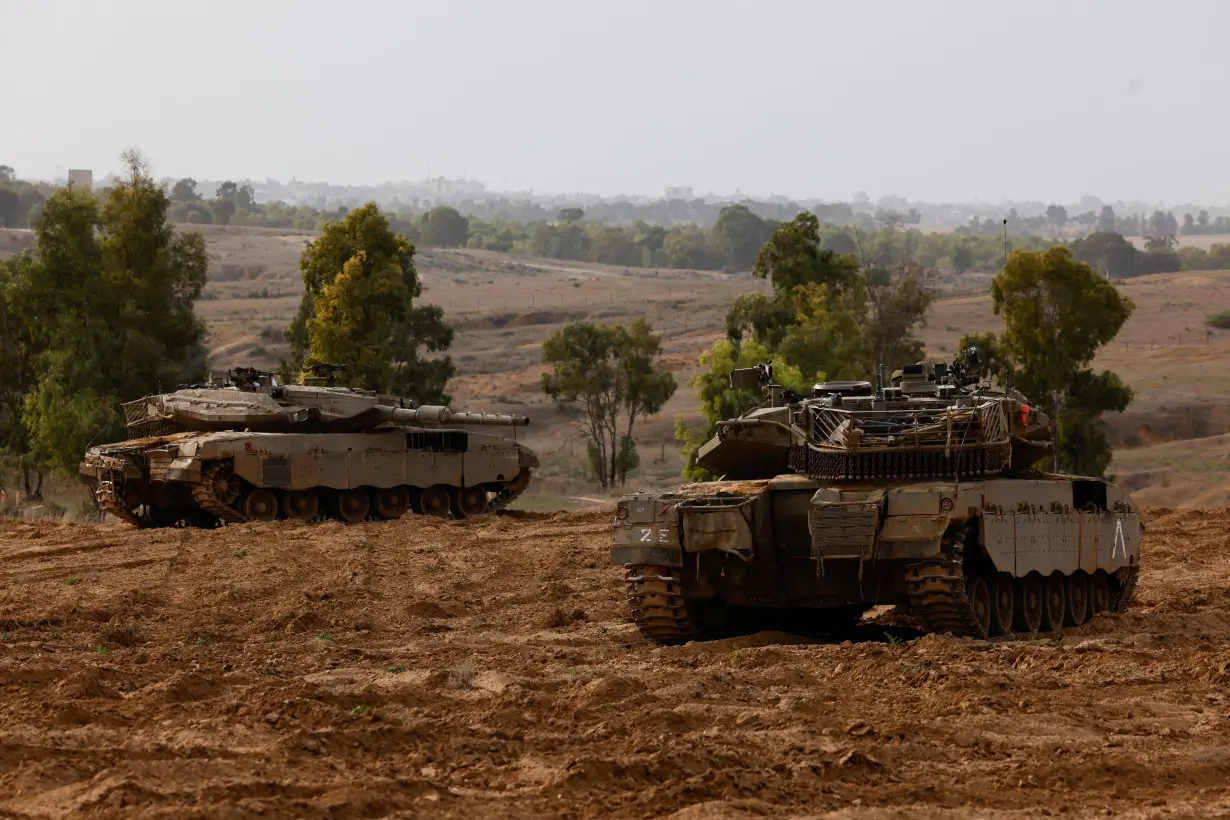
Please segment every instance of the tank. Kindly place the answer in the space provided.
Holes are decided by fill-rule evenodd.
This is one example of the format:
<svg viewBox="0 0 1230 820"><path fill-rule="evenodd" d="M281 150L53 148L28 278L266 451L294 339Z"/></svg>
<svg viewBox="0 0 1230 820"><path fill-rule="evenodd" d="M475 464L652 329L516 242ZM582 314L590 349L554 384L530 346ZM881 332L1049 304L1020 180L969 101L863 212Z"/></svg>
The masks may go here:
<svg viewBox="0 0 1230 820"><path fill-rule="evenodd" d="M1143 520L1126 491L1102 479L1038 471L1033 467L1054 449L1052 421L1012 387L993 388L981 378L978 351L970 348L954 365L925 362L904 367L890 380L817 383L809 396L796 394L773 382L771 363L732 372L731 388L761 388L767 399L738 418L718 423L715 436L696 451L696 461L721 480L623 496L616 506L611 561L624 567L631 614L645 638L665 644L720 637L772 626L824 633L846 633L874 605L892 605L910 612L923 630L978 638L1055 631L1128 606L1136 583Z"/></svg>
<svg viewBox="0 0 1230 820"><path fill-rule="evenodd" d="M303 385L281 385L274 375L246 367L230 371L219 384L186 385L171 393L148 396L124 405L128 439L89 449L79 468L81 480L90 485L101 508L136 526L204 526L284 518L312 522L331 518L347 523L398 518L407 512L462 518L499 512L528 487L538 456L509 437L484 428L527 426L526 416L458 411L444 406L421 406L408 399L331 385L338 368L322 364Z"/></svg>

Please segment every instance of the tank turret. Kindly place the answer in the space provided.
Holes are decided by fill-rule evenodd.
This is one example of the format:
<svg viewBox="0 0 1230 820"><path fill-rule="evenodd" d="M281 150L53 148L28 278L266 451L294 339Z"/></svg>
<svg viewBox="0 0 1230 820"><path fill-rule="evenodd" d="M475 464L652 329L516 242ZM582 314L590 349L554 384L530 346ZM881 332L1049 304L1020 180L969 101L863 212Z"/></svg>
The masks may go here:
<svg viewBox="0 0 1230 820"><path fill-rule="evenodd" d="M715 436L697 450L696 464L729 479L771 478L787 472L834 480L972 476L1004 474L1028 468L1051 452L1054 430L1049 418L1012 387L997 389L983 382L981 357L975 348L954 364L921 362L896 370L889 385L879 375L874 386L868 380L817 383L808 397L774 383L771 363L733 371L729 379L732 389L761 389L767 398L735 419L718 422Z"/></svg>
<svg viewBox="0 0 1230 820"><path fill-rule="evenodd" d="M99 504L114 514L139 526L185 522L206 525L283 517L309 521L327 515L346 521L396 518L411 509L427 514L464 517L499 511L525 490L539 461L534 453L514 440L473 428L526 427L530 420L523 415L469 412L332 384L339 367L317 364L304 385L282 385L273 373L238 367L214 383L185 385L170 393L149 396L123 405L128 436L125 442L91 448L80 466L82 480L94 486Z"/></svg>
<svg viewBox="0 0 1230 820"><path fill-rule="evenodd" d="M188 431L213 431L237 429L266 432L361 432L390 424L416 426L527 426L530 420L524 415L465 412L442 406L422 406L410 399L343 387L315 385L281 385L274 374L243 367L228 372L223 385L186 385L171 393L149 396L123 405L130 439Z"/></svg>

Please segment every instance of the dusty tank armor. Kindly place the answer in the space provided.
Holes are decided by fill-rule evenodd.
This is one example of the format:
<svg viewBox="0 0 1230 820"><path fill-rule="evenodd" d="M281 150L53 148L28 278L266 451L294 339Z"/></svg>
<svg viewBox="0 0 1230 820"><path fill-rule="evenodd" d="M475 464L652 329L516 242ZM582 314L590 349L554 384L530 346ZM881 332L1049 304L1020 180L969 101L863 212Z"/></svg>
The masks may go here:
<svg viewBox="0 0 1230 820"><path fill-rule="evenodd" d="M80 466L80 479L92 486L101 507L136 526L198 525L286 518L313 522L329 516L345 522L397 518L409 510L439 516L466 517L499 511L525 490L539 461L531 450L504 436L468 429L473 427L526 426L529 418L516 415L464 412L441 406L420 406L409 399L326 385L337 368L320 365L307 385L280 385L274 375L246 367L228 372L224 384L188 385L170 393L150 396L123 405L129 439L89 449Z"/></svg>
<svg viewBox="0 0 1230 820"><path fill-rule="evenodd" d="M723 480L625 496L617 504L611 559L626 568L631 613L644 636L663 644L718 637L781 621L819 630L849 628L873 605L908 606L925 630L977 637L1056 630L1086 622L1095 613L1127 608L1136 582L1142 521L1127 492L1103 479L1039 472L1031 468L1053 450L1053 424L1020 393L982 384L975 349L955 365L920 363L903 367L891 382L822 382L804 397L773 382L771 363L732 372L731 388L763 388L769 398L739 417L718 423L716 435L697 450L697 463Z"/></svg>

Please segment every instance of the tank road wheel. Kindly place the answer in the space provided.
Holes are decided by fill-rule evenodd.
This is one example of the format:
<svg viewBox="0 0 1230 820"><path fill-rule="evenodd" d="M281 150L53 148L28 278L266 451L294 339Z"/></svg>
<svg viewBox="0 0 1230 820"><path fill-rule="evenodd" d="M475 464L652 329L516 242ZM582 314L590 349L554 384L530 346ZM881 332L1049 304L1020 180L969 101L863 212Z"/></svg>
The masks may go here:
<svg viewBox="0 0 1230 820"><path fill-rule="evenodd" d="M1078 570L1067 576L1064 583L1066 604L1064 622L1064 626L1075 626L1085 623L1088 619L1089 598L1088 575L1082 571Z"/></svg>
<svg viewBox="0 0 1230 820"><path fill-rule="evenodd" d="M293 490L286 493L283 499L282 510L284 515L287 519L307 522L315 518L319 509L319 495L313 490Z"/></svg>
<svg viewBox="0 0 1230 820"><path fill-rule="evenodd" d="M1091 615L1106 612L1109 607L1109 585L1106 573L1102 570L1097 570L1092 577L1089 586L1089 595Z"/></svg>
<svg viewBox="0 0 1230 820"><path fill-rule="evenodd" d="M1008 573L999 573L994 578L994 587L992 591L993 603L991 615L990 635L1003 635L1013 632L1014 608L1015 599L1013 578Z"/></svg>
<svg viewBox="0 0 1230 820"><path fill-rule="evenodd" d="M1042 625L1042 631L1058 631L1062 628L1066 606L1066 597L1064 579L1061 573L1054 572L1045 579L1044 586L1044 603Z"/></svg>
<svg viewBox="0 0 1230 820"><path fill-rule="evenodd" d="M455 518L466 518L481 515L486 512L488 504L488 493L484 485L469 487L452 488L450 493L451 499L451 508Z"/></svg>
<svg viewBox="0 0 1230 820"><path fill-rule="evenodd" d="M339 490L334 503L334 512L339 519L347 523L357 523L363 521L367 516L370 510L370 499L366 490L362 488Z"/></svg>
<svg viewBox="0 0 1230 820"><path fill-rule="evenodd" d="M408 488L403 486L387 488L375 488L372 492L372 508L378 518L388 520L399 519L410 508L410 493Z"/></svg>
<svg viewBox="0 0 1230 820"><path fill-rule="evenodd" d="M271 490L264 488L254 488L244 496L239 505L240 512L250 521L271 521L277 518L279 505L276 497Z"/></svg>
<svg viewBox="0 0 1230 820"><path fill-rule="evenodd" d="M415 512L445 518L449 514L451 502L448 488L443 485L434 485L420 491L418 498L418 507Z"/></svg>
<svg viewBox="0 0 1230 820"><path fill-rule="evenodd" d="M1043 619L1045 604L1045 585L1043 579L1034 572L1024 578L1015 580L1014 625L1015 632L1034 634L1040 630Z"/></svg>
<svg viewBox="0 0 1230 820"><path fill-rule="evenodd" d="M992 623L993 602L989 585L984 577L977 575L968 579L966 594L977 628L983 638L988 636Z"/></svg>

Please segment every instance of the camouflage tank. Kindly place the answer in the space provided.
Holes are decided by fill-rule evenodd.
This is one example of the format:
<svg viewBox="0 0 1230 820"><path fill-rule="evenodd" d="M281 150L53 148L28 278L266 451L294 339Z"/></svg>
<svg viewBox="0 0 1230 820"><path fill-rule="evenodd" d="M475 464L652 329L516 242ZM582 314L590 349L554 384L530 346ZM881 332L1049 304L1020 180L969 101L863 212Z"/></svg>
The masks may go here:
<svg viewBox="0 0 1230 820"><path fill-rule="evenodd" d="M408 511L439 516L467 517L497 512L525 490L539 461L531 450L504 436L470 429L491 426L527 426L529 418L515 415L461 412L442 406L420 406L407 399L329 385L337 367L319 366L306 385L280 385L274 375L245 367L229 372L221 385L194 385L124 404L128 440L89 449L80 466L80 479L92 486L101 508L137 526L197 525L214 527L220 522L266 521L280 518L314 521L329 517L348 523L370 519L396 519Z"/></svg>
<svg viewBox="0 0 1230 820"><path fill-rule="evenodd" d="M815 385L810 396L798 395L773 382L771 364L734 371L731 388L762 388L769 398L737 419L719 423L715 436L698 449L696 462L722 479L661 492L637 492L618 501L610 559L626 568L631 613L644 636L667 644L734 634L767 625L834 632L851 628L872 605L907 607L925 630L977 637L1056 630L1086 622L1095 612L1124 610L1135 588L1143 523L1127 492L1101 479L1033 471L1054 446L1051 420L1010 387L995 390L980 380L976 349L953 365L922 363L904 367L891 382L829 382Z"/></svg>

